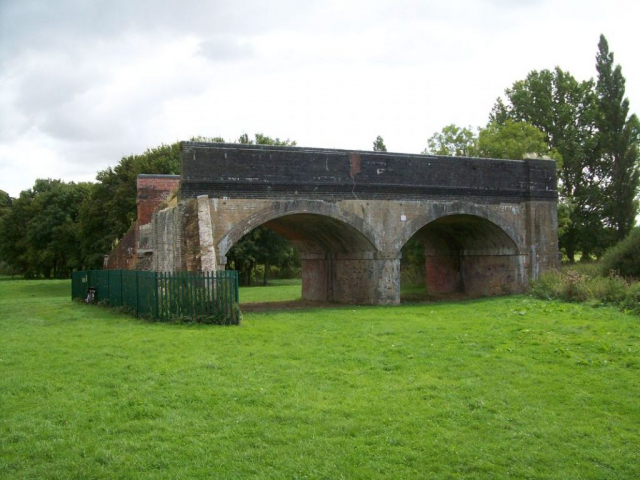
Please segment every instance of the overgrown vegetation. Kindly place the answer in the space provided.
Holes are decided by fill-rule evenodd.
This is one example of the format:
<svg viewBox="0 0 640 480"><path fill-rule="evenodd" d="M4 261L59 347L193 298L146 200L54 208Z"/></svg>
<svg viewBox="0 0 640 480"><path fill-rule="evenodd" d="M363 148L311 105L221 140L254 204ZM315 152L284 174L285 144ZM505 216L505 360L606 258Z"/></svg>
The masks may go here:
<svg viewBox="0 0 640 480"><path fill-rule="evenodd" d="M623 240L617 245L608 250L601 261L601 269L604 274L611 272L616 272L617 274L627 278L634 278L640 281L640 226L631 231L628 237Z"/></svg>
<svg viewBox="0 0 640 480"><path fill-rule="evenodd" d="M541 278L532 285L531 293L539 298L550 299L559 299L572 302L583 302L595 306L607 304L614 305L625 311L640 314L640 228L635 228L626 239L607 251L601 261L597 263L591 263L587 262L565 267L563 272L550 272L543 274Z"/></svg>
<svg viewBox="0 0 640 480"><path fill-rule="evenodd" d="M608 276L583 274L574 269L569 269L563 272L551 272L543 274L540 279L532 284L531 293L538 298L547 299L558 299L570 302L578 302L593 306L614 305L627 312L640 314L640 282L628 280L612 271Z"/></svg>
<svg viewBox="0 0 640 480"><path fill-rule="evenodd" d="M638 318L609 309L517 297L396 307L355 307L289 312L247 313L240 328L155 324L69 301L69 281L0 281L0 477L30 479L83 478L348 478L352 479L425 478L505 479L509 478L590 479L640 477L639 328ZM253 288L267 293L280 287Z"/></svg>

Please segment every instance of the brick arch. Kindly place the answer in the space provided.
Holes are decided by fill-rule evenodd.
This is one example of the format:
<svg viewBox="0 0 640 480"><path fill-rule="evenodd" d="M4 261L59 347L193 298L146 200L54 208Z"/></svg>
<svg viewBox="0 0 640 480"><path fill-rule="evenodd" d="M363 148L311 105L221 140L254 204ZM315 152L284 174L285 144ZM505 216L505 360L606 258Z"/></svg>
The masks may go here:
<svg viewBox="0 0 640 480"><path fill-rule="evenodd" d="M410 228L406 230L399 240L400 249L418 232L431 223L443 218L458 215L467 215L489 221L505 233L513 243L519 255L527 252L524 246L524 240L518 233L518 226L506 221L487 206L460 203L452 205L440 205L421 215L411 221Z"/></svg>
<svg viewBox="0 0 640 480"><path fill-rule="evenodd" d="M370 251L377 252L383 250L380 241L374 230L360 217L351 213L343 211L335 205L321 201L295 200L293 201L277 201L268 207L261 210L234 225L218 242L216 248L220 259L224 258L231 248L245 235L257 227L269 222L286 217L298 215L315 215L336 221L354 232L368 246Z"/></svg>

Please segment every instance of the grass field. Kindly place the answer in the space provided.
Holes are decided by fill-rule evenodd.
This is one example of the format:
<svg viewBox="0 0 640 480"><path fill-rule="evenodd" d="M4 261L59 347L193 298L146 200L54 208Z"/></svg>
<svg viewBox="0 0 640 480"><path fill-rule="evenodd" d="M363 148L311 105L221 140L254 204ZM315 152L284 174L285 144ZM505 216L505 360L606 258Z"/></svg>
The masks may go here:
<svg viewBox="0 0 640 480"><path fill-rule="evenodd" d="M299 300L301 297L301 280L297 279L293 280L271 280L267 286L244 287L240 288L240 303L274 302Z"/></svg>
<svg viewBox="0 0 640 480"><path fill-rule="evenodd" d="M522 296L453 303L416 304L397 307L357 307L246 314L240 327L193 326L149 323L104 309L70 302L68 281L4 281L0 281L0 478L37 479L315 478L614 479L640 479L640 318L609 309L534 300ZM265 295L276 295L283 286L262 288ZM243 291L240 298L259 297L258 289Z"/></svg>

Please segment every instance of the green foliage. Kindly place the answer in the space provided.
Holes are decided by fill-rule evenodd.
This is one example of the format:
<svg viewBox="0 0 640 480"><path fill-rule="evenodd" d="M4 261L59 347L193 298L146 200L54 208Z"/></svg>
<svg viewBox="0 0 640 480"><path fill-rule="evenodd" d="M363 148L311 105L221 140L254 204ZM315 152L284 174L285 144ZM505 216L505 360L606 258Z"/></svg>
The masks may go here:
<svg viewBox="0 0 640 480"><path fill-rule="evenodd" d="M478 137L476 155L483 157L505 159L521 159L529 157L537 158L542 157L551 158L561 165L561 157L556 150L548 146L544 133L534 126L525 122L508 119L504 123L490 122L486 128L480 130Z"/></svg>
<svg viewBox="0 0 640 480"><path fill-rule="evenodd" d="M499 98L490 116L493 122L504 123L510 119L514 121L525 121L536 127L545 134L548 145L558 151L563 161L558 173L561 204L570 207L561 212L566 220L560 236L560 244L572 262L578 250L594 251L604 235L603 226L599 221L600 216L597 211L599 207L599 163L596 151L595 124L596 106L593 81L579 82L569 73L557 68L553 70L531 71L524 80L515 82L513 86L505 91L506 102ZM591 236L586 235L587 230L591 232Z"/></svg>
<svg viewBox="0 0 640 480"><path fill-rule="evenodd" d="M263 277L262 281L263 285L267 285L271 267L276 267L286 272L299 273L300 261L298 252L289 241L267 228L259 226L243 237L227 254L228 267L238 271L240 284L247 286L255 282L254 274L257 266L262 265Z"/></svg>
<svg viewBox="0 0 640 480"><path fill-rule="evenodd" d="M373 151L378 152L387 152L387 148L382 137L378 135L376 139L373 143Z"/></svg>
<svg viewBox="0 0 640 480"><path fill-rule="evenodd" d="M612 271L616 272L624 277L632 277L640 280L640 227L635 227L626 238L613 247L606 251L600 263L603 273L607 274Z"/></svg>
<svg viewBox="0 0 640 480"><path fill-rule="evenodd" d="M282 140L279 138L274 138L264 135L261 133L256 133L254 136L254 140L251 140L247 134L243 133L238 139L235 143L242 144L270 145L277 146L296 146L296 142L288 139Z"/></svg>
<svg viewBox="0 0 640 480"><path fill-rule="evenodd" d="M572 268L564 272L549 272L544 274L532 284L530 292L536 297L549 300L557 299L569 302L587 303L595 306L606 305L614 305L624 311L640 314L640 283L628 280L619 275L615 270L610 270L605 274L600 274L603 266L595 265L587 269L586 274L577 269Z"/></svg>
<svg viewBox="0 0 640 480"><path fill-rule="evenodd" d="M20 273L29 277L42 275L46 277L68 277L70 271L81 267L83 261L79 247L81 233L80 214L81 205L89 196L91 185L86 183L66 183L59 180L37 179L32 190L23 191L0 218L0 257L13 273Z"/></svg>
<svg viewBox="0 0 640 480"><path fill-rule="evenodd" d="M199 135L191 138L190 141L196 142L209 143L225 143L225 142L224 138L218 136L214 137L201 136Z"/></svg>
<svg viewBox="0 0 640 480"><path fill-rule="evenodd" d="M142 154L123 157L115 168L110 167L99 172L96 177L98 181L92 193L90 201L84 204L82 212L83 225L87 227L83 232L83 248L85 255L91 259L89 267L99 267L101 256L109 253L115 241L120 239L134 224L136 217L137 185L137 178L139 174L180 174L180 142L169 145L164 145L148 150Z"/></svg>
<svg viewBox="0 0 640 480"><path fill-rule="evenodd" d="M423 154L452 156L475 156L477 148L477 138L471 128L459 127L453 124L444 127L441 132L435 133L428 141L428 147L422 152Z"/></svg>
<svg viewBox="0 0 640 480"><path fill-rule="evenodd" d="M424 245L418 235L413 235L402 248L401 265L401 283L402 287L415 286L420 286L421 291L425 291L425 264Z"/></svg>
<svg viewBox="0 0 640 480"><path fill-rule="evenodd" d="M598 50L596 68L598 72L598 78L596 86L597 106L596 125L598 129L599 146L603 164L603 176L609 180L603 185L604 218L614 228L617 241L625 238L635 223L640 207L637 196L640 188L640 159L638 147L640 136L640 123L636 115L629 115L629 101L625 96L625 81L619 65L614 65L614 56L609 50L607 40L601 35Z"/></svg>
<svg viewBox="0 0 640 480"><path fill-rule="evenodd" d="M542 131L549 146L557 150L563 161L559 174L559 187L562 203L570 208L563 213L569 217L561 231L560 244L570 261L574 261L579 251L583 257L601 256L606 248L625 236L634 224L638 209L637 197L640 181L638 169L638 140L640 129L636 115L629 115L629 102L624 97L624 79L619 66L615 66L605 38L601 35L596 64L599 79L579 82L569 73L559 69L534 71L505 91L506 100L498 99L491 113L491 121L503 124L508 120L528 122Z"/></svg>
<svg viewBox="0 0 640 480"><path fill-rule="evenodd" d="M11 206L12 200L8 193L2 190L0 190L0 216L3 216L2 215L6 209L7 209Z"/></svg>
<svg viewBox="0 0 640 480"><path fill-rule="evenodd" d="M558 200L557 211L558 233L558 237L561 238L566 234L570 227L572 223L571 216L574 206L571 202L571 199L564 197L560 197Z"/></svg>
<svg viewBox="0 0 640 480"><path fill-rule="evenodd" d="M0 216L0 259L3 263L5 272L13 274L20 273L29 275L33 275L26 258L26 233L32 198L32 191L25 191L21 193L19 198L12 200L11 208L4 207L2 216Z"/></svg>
<svg viewBox="0 0 640 480"><path fill-rule="evenodd" d="M428 147L422 153L426 154L452 156L472 156L503 159L521 159L527 157L545 157L552 158L561 164L561 155L554 149L549 147L544 133L534 126L523 121L517 121L507 118L502 122L492 121L484 128L480 128L477 135L469 128L458 127L452 124L444 127L441 132L435 133L428 141Z"/></svg>
<svg viewBox="0 0 640 480"><path fill-rule="evenodd" d="M353 307L245 314L242 328L218 328L200 325L151 324L114 312L69 301L69 281L1 281L0 292L0 406L0 478L222 478L351 478L579 479L640 478L637 446L640 442L638 319L611 309L514 297L455 303L439 303L394 307ZM267 294L278 287L258 288Z"/></svg>

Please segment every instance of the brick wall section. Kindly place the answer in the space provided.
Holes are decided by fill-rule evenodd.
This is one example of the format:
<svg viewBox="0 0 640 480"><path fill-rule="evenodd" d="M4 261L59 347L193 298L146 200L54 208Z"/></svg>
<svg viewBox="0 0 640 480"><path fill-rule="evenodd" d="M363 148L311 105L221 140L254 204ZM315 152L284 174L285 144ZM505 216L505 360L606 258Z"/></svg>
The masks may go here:
<svg viewBox="0 0 640 480"><path fill-rule="evenodd" d="M155 210L169 195L172 191L178 189L180 182L180 175L138 175L137 182L137 224L142 225L149 223Z"/></svg>
<svg viewBox="0 0 640 480"><path fill-rule="evenodd" d="M103 269L107 270L116 269L123 269L130 270L135 268L136 260L135 262L136 248L135 233L134 229L130 229L120 241L116 247L105 259Z"/></svg>

